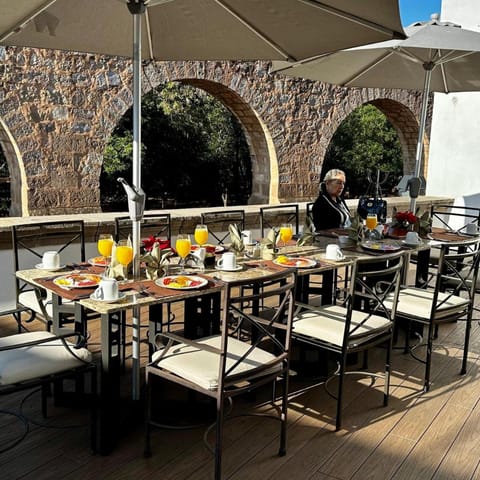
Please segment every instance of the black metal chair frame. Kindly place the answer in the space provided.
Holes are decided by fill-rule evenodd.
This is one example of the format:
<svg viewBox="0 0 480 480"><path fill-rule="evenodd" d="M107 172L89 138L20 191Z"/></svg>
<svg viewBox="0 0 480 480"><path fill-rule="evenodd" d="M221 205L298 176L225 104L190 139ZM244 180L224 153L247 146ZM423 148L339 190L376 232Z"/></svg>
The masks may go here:
<svg viewBox="0 0 480 480"><path fill-rule="evenodd" d="M274 205L260 208L260 234L263 239L270 229L274 228L278 229L282 223L291 223L293 227L293 234L298 236L299 228L299 209L298 204L282 204L278 205Z"/></svg>
<svg viewBox="0 0 480 480"><path fill-rule="evenodd" d="M171 214L145 214L142 219L141 226L142 231L154 236L154 237L169 240L171 240ZM123 238L127 238L132 231L132 221L129 216L115 217L115 227L114 238L116 242Z"/></svg>
<svg viewBox="0 0 480 480"><path fill-rule="evenodd" d="M227 241L230 234L229 229L229 224L236 224L241 232L245 227L245 211L240 209L234 210L224 210L205 212L201 214L201 223L207 225L210 235L218 245L222 245Z"/></svg>
<svg viewBox="0 0 480 480"><path fill-rule="evenodd" d="M333 306L318 307L297 303L298 308L297 313L304 311L317 312L319 316L318 321L322 322L322 317L331 317L344 322L343 329L343 340L341 345L333 343L327 339L296 332L295 327L296 322L300 317L295 317L292 335L292 339L323 350L333 353L339 358L337 371L325 381L326 391L337 400L336 421L336 431L342 427L342 414L343 396L345 375L350 374L365 375L384 378L384 386L383 405L387 407L389 398L392 346L393 340L395 309L391 310L387 309L385 301L390 294L397 298L400 287L404 261L404 253L400 252L382 256L358 259L353 266L351 278L345 298L341 306L345 310L343 319L328 310ZM365 371L347 371L347 358L350 353L366 352L373 347L387 343L384 376ZM362 326L368 323L373 315L384 317L389 320L389 327L360 337L355 337L355 342L350 339ZM332 394L328 388L328 382L338 376L338 388L336 394ZM352 328L352 321L355 315L355 326ZM363 312L359 315L355 313L359 311ZM367 367L365 361L363 368Z"/></svg>
<svg viewBox="0 0 480 480"><path fill-rule="evenodd" d="M236 281L227 283L223 296L221 312L221 332L219 336L219 348L183 338L171 333L159 333L156 338L157 345L161 346L161 353L146 367L147 381L147 409L145 455L151 456L151 445L150 436L151 426L161 426L152 417L152 377L157 376L201 393L216 400L215 448L208 448L215 453L215 480L221 479L222 444L225 400L250 391L268 383L275 383L277 379L281 379L282 385L281 406L279 416L273 416L281 421L279 456L286 455L286 437L289 367L292 318L294 307L294 292L296 272L292 269L270 275L261 279ZM162 360L170 355L175 356L175 351L179 344L219 355L218 387L210 389L161 367ZM246 372L240 373L233 372L241 362L248 362L253 351L260 346L274 355L270 363L261 364ZM250 334L245 353L232 356L232 364L227 367L228 343L243 336L247 330ZM271 307L263 307L265 300ZM182 354L177 357L184 358Z"/></svg>

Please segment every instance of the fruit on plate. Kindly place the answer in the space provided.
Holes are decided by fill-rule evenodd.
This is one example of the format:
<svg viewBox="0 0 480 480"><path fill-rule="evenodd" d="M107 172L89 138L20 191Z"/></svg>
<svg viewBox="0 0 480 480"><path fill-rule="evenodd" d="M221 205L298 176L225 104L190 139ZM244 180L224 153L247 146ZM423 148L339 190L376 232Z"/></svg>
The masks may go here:
<svg viewBox="0 0 480 480"><path fill-rule="evenodd" d="M100 282L101 278L100 276L92 274L74 274L61 277L56 279L55 283L60 286L75 287L94 287Z"/></svg>
<svg viewBox="0 0 480 480"><path fill-rule="evenodd" d="M109 259L107 257L101 256L96 256L98 257L93 257L91 260L94 265L100 265L98 266L106 265L109 263Z"/></svg>

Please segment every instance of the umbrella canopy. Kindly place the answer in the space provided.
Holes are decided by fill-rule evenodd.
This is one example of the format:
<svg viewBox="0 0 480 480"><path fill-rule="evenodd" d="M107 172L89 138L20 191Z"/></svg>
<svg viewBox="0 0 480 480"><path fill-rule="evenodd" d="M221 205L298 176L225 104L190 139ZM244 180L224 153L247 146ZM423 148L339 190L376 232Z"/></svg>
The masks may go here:
<svg viewBox="0 0 480 480"><path fill-rule="evenodd" d="M132 233L134 253L133 269L134 277L139 275L140 226L145 197L141 187L141 60L297 60L342 48L394 38L406 38L401 26L397 0L140 0L0 0L0 44L124 56L133 57L133 188L122 179L128 195L130 215L133 221ZM134 398L139 396L138 368L139 348L136 342L133 353L135 365L133 376ZM133 312L133 326L139 329L139 309Z"/></svg>
<svg viewBox="0 0 480 480"><path fill-rule="evenodd" d="M400 22L397 0L161 0L48 0L0 0L0 44L46 48L124 56L132 56L133 23L126 5L145 6L145 13L142 17L142 58L154 60L298 60L322 53L392 38L406 38Z"/></svg>
<svg viewBox="0 0 480 480"><path fill-rule="evenodd" d="M415 23L405 29L408 38L401 40L393 40L340 51L293 63L278 61L274 63L273 71L287 75L322 81L349 87L373 87L424 90L422 104L414 174L417 186L420 172L423 149L423 138L430 91L449 93L457 91L480 91L480 33L464 29L457 25L446 22L440 22L437 15L432 15L431 21ZM410 209L414 212L416 192L411 193L411 202Z"/></svg>

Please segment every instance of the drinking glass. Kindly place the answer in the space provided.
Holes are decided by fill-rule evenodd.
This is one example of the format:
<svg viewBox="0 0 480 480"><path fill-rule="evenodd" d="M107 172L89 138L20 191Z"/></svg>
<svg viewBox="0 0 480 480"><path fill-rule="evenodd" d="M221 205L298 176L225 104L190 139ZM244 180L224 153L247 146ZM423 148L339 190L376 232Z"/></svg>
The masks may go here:
<svg viewBox="0 0 480 480"><path fill-rule="evenodd" d="M111 257L111 255L113 244L113 239L112 235L108 234L101 234L97 242L97 247L99 254L105 258L107 258Z"/></svg>
<svg viewBox="0 0 480 480"><path fill-rule="evenodd" d="M178 234L176 240L176 244L175 248L177 253L181 258L180 260L181 272L179 273L185 273L185 260L187 256L191 250L191 242L190 235L186 234Z"/></svg>
<svg viewBox="0 0 480 480"><path fill-rule="evenodd" d="M366 221L366 227L370 230L374 230L378 223L377 216L378 215L369 213L367 216Z"/></svg>
<svg viewBox="0 0 480 480"><path fill-rule="evenodd" d="M133 247L129 244L128 240L120 240L117 245L115 252L117 261L125 267L129 265L133 259Z"/></svg>
<svg viewBox="0 0 480 480"><path fill-rule="evenodd" d="M284 242L284 248L288 242L292 239L293 235L293 229L292 224L286 223L285 223L281 225L280 230L280 240Z"/></svg>
<svg viewBox="0 0 480 480"><path fill-rule="evenodd" d="M207 225L199 224L195 226L194 237L197 244L201 247L205 244L207 243L209 234Z"/></svg>

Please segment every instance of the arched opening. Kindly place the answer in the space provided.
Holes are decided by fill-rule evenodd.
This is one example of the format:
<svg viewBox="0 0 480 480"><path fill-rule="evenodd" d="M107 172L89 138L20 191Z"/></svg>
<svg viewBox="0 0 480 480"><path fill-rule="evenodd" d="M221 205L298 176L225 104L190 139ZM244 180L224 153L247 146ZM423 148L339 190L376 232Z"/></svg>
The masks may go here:
<svg viewBox="0 0 480 480"><path fill-rule="evenodd" d="M279 187L273 188L269 181L272 175L269 150L273 150L272 144L269 145L265 127L252 109L235 93L224 86L210 81L190 79L163 84L151 89L142 99L142 185L147 194L147 209L206 206L237 205L266 202L275 195ZM102 206L103 210L117 210L116 205L123 205L123 190L116 181L117 176L130 177L131 135L131 109L119 122L105 151L101 180Z"/></svg>
<svg viewBox="0 0 480 480"><path fill-rule="evenodd" d="M418 130L418 123L413 113L404 105L391 99L378 99L362 105L356 109L342 122L333 136L326 153L322 168L321 179L330 168L338 168L345 170L347 178L346 197L356 198L364 194L368 191L373 193L378 170L381 184L382 196L389 196L398 194L395 188L403 175L410 172L414 167L416 145Z"/></svg>

